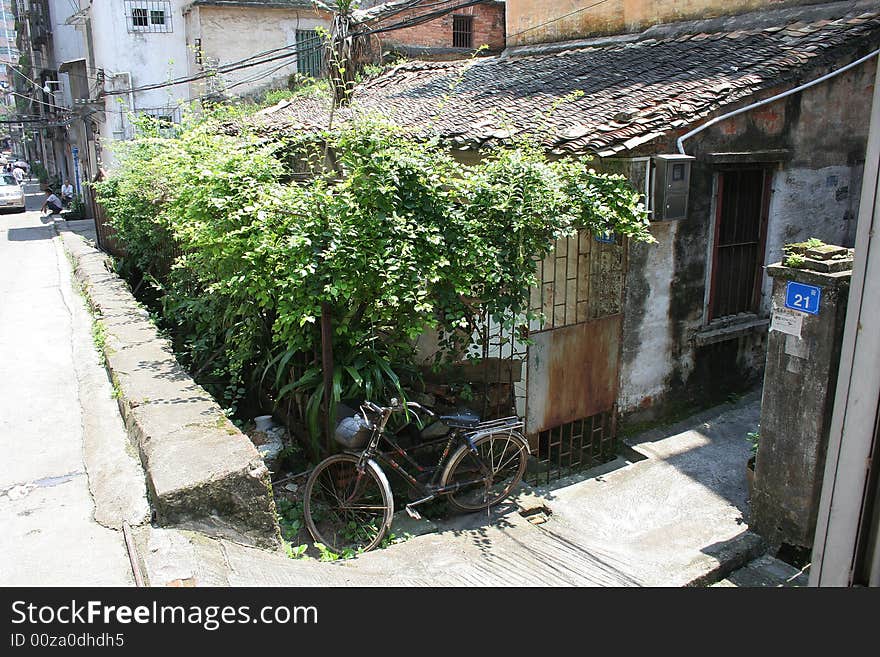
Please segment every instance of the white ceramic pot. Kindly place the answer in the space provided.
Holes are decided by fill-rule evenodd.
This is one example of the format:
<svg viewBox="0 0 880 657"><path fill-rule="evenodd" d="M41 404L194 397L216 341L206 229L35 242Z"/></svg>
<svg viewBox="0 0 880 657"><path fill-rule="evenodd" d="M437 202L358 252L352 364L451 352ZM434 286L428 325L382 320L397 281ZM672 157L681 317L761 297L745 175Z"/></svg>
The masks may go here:
<svg viewBox="0 0 880 657"><path fill-rule="evenodd" d="M266 433L273 427L272 415L262 415L254 418L256 426L256 430Z"/></svg>

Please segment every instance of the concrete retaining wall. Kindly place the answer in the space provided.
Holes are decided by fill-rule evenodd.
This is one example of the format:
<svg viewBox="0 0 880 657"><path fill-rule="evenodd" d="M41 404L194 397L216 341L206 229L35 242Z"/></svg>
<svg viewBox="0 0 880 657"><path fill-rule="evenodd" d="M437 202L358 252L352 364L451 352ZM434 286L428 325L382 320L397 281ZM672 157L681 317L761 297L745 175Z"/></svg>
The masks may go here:
<svg viewBox="0 0 880 657"><path fill-rule="evenodd" d="M118 395L118 403L129 434L139 451L158 522L199 530L245 543L268 547L277 546L279 536L268 470L251 441L232 424L209 394L192 380L175 359L168 341L160 337L145 311L139 306L125 283L112 271L109 259L77 235L66 231L61 234L65 248L74 260L75 277L81 284L91 307L104 328L106 365Z"/></svg>

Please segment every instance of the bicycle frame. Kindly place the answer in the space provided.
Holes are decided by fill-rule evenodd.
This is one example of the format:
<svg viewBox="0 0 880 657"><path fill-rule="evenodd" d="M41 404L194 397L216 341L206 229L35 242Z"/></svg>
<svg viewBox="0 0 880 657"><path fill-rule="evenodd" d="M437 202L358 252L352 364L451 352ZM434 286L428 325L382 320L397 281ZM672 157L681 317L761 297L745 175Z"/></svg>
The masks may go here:
<svg viewBox="0 0 880 657"><path fill-rule="evenodd" d="M412 490L422 497L405 505L406 512L415 519L422 518L413 507L448 494L448 503L456 510L466 512L486 509L507 497L520 479L526 464L523 460L531 451L522 433L523 423L515 417L483 422L470 426L439 418L446 430L442 436L415 443L407 449L401 446L396 435L385 429L392 414L410 408L420 408L436 418L436 414L411 401L403 405L393 399L390 407L381 407L368 401L360 405L365 424L360 428L369 430L369 439L363 449L349 449L346 454L331 455L315 467L306 483L304 509L306 524L315 540L334 547L354 545L364 549L373 549L391 527L394 507L393 493L386 472L388 468L399 474ZM330 514L326 528L316 525L315 509L322 509ZM430 449L431 459L415 459L414 452ZM352 528L364 534L339 534ZM329 476L330 485L322 484L320 478ZM516 462L509 474L505 466ZM438 452L436 464L430 465ZM502 487L493 493L495 484Z"/></svg>
<svg viewBox="0 0 880 657"><path fill-rule="evenodd" d="M472 429L464 430L453 426L445 436L419 444L418 450L446 443L436 465L425 467L421 465L384 430L391 413L384 413L380 424L373 424L373 432L366 448L361 452L358 470L362 470L368 460L373 459L390 467L406 481L416 492L425 497L416 503L426 502L440 495L454 492L463 487L485 482L493 474L480 459L476 459L481 477L467 481L461 481L445 486L440 485L444 464L458 446L466 443L475 455L474 442L484 435L496 433L500 430L516 433L528 453L529 449L528 443L521 435L518 430L523 428L523 423L515 416L483 422ZM426 483L421 482L392 457L400 456L420 473L431 472L431 479ZM379 446L382 441L388 444L392 451L384 452L379 450Z"/></svg>

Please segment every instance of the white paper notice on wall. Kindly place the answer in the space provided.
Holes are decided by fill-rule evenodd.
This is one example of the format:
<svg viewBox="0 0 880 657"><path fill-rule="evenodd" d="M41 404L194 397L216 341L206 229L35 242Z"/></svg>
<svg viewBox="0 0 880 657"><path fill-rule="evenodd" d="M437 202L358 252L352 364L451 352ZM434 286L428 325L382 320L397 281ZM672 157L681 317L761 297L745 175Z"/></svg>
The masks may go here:
<svg viewBox="0 0 880 657"><path fill-rule="evenodd" d="M795 336L800 339L804 314L782 308L775 308L773 314L770 327L771 331L776 331Z"/></svg>

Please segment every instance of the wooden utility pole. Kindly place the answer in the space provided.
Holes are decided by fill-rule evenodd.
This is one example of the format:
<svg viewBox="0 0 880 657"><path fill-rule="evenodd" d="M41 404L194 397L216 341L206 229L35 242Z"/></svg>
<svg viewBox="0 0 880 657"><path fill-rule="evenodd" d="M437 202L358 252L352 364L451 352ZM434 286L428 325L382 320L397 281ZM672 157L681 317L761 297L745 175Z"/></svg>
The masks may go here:
<svg viewBox="0 0 880 657"><path fill-rule="evenodd" d="M355 84L358 65L363 49L361 37L355 34L357 25L353 13L354 7L351 0L337 0L330 32L330 42L328 50L328 74L333 93L334 107L348 105Z"/></svg>
<svg viewBox="0 0 880 657"><path fill-rule="evenodd" d="M322 301L321 308L321 334L322 356L323 389L324 423L326 447L329 451L332 445L334 427L332 419L332 384L334 363L333 362L332 327L332 313L330 304Z"/></svg>

